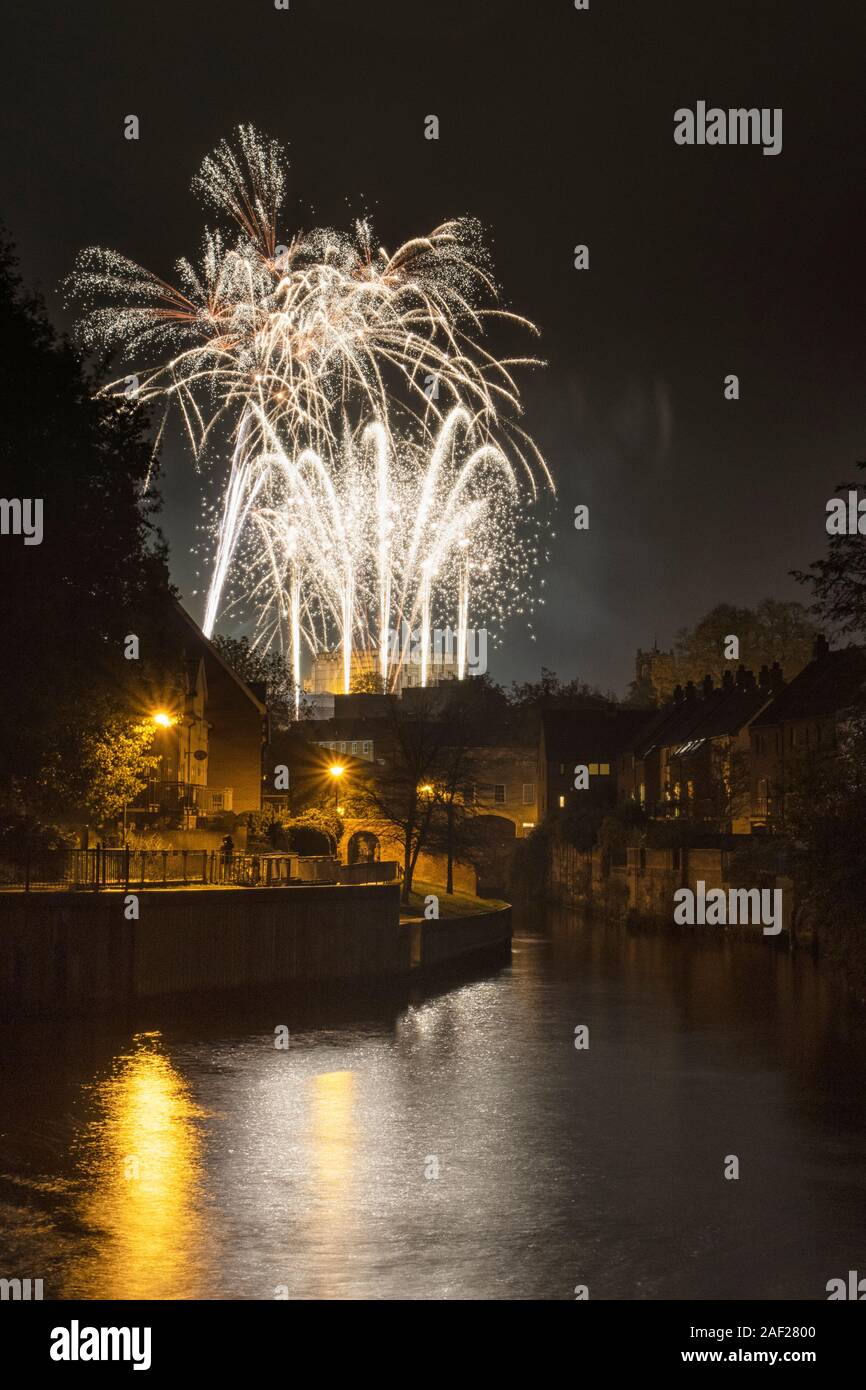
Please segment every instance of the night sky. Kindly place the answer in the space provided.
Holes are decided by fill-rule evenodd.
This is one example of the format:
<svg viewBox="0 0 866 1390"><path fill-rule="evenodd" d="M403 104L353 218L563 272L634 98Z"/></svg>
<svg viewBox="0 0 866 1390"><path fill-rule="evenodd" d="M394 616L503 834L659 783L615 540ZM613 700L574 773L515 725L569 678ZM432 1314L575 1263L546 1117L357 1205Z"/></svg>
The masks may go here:
<svg viewBox="0 0 866 1390"><path fill-rule="evenodd" d="M37 6L20 2L5 11L1 213L19 247L23 276L40 287L58 324L70 326L57 287L83 245L108 244L169 278L177 255L197 253L204 213L188 186L203 157L242 120L290 145L294 224L343 226L367 210L388 247L456 215L475 215L483 221L506 302L542 327L539 353L550 365L524 379L525 421L550 462L560 503L536 642L515 619L490 665L496 679L533 678L542 664L622 692L632 676L635 647L663 644L716 603L804 597L788 573L823 553L825 501L866 453L864 171L866 6L850 1L592 0L585 14L567 0L526 3L294 0L284 13L267 0ZM711 106L782 107L784 144L776 158L755 147L682 148L673 143L674 110L703 100ZM164 453L164 530L171 546L173 576L195 617L201 614L190 551L199 492L189 456L174 438ZM573 531L574 505L590 505L590 532ZM575 244L589 244L590 271L573 269ZM722 397L727 373L740 376L740 401ZM124 140L124 116L140 117L140 141ZM423 138L427 114L440 117L440 140Z"/></svg>

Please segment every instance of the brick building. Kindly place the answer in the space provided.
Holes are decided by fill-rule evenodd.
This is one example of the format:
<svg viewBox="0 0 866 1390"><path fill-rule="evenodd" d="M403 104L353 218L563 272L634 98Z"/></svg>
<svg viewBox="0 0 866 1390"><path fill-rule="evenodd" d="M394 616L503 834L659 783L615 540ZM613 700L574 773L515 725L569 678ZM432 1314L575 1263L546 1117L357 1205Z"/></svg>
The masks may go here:
<svg viewBox="0 0 866 1390"><path fill-rule="evenodd" d="M784 825L786 788L792 770L805 755L833 747L840 729L852 708L866 706L866 649L854 646L831 652L824 636L819 636L815 642L812 661L764 708L750 726L751 752L751 823L753 829L781 829Z"/></svg>
<svg viewBox="0 0 866 1390"><path fill-rule="evenodd" d="M267 734L267 711L262 691L254 689L236 674L182 606L177 604L170 615L181 654L180 666L166 682L164 689L152 699L160 764L156 774L129 809L135 819L166 817L187 827L225 811L240 812L260 810L262 794L262 750Z"/></svg>
<svg viewBox="0 0 866 1390"><path fill-rule="evenodd" d="M621 791L639 802L652 817L664 818L685 816L725 833L747 833L750 827L749 728L783 683L781 669L763 667L757 680L752 672L741 666L736 673L726 672L718 686L708 674L697 689L690 681L685 688L676 687L672 703L662 710L621 762Z"/></svg>
<svg viewBox="0 0 866 1390"><path fill-rule="evenodd" d="M617 770L620 758L654 717L655 711L610 707L598 708L547 710L542 717L538 759L539 817L576 805L576 797L589 797L590 801L613 806L618 798ZM574 790L575 770L576 765L586 765L589 775L589 791Z"/></svg>

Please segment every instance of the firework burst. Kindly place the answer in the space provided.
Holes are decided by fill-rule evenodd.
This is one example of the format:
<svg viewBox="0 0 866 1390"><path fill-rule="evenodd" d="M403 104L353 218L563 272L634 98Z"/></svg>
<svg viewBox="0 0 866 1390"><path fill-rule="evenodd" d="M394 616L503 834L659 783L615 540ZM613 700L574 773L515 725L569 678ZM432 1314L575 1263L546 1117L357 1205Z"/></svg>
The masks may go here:
<svg viewBox="0 0 866 1390"><path fill-rule="evenodd" d="M386 686L396 674L385 636L393 621L420 622L424 652L436 604L456 604L458 639L468 623L469 602L502 607L495 596L516 589L504 559L521 555L517 523L525 504L552 483L543 458L518 423L522 406L513 371L536 360L495 356L481 342L491 319L536 331L532 323L500 308L476 222L450 221L390 252L375 242L369 221L357 221L350 236L322 228L279 242L287 189L286 159L280 146L245 125L205 160L193 187L235 231L206 230L199 262L179 260L173 285L113 251L92 247L80 255L69 286L85 307L78 326L86 346L123 353L139 383L139 398L178 406L198 458L211 438L230 441L231 464L223 492L204 627L210 634L230 587L252 607L260 640L286 646L299 690L301 651L342 644L347 689L353 642L373 643Z"/></svg>

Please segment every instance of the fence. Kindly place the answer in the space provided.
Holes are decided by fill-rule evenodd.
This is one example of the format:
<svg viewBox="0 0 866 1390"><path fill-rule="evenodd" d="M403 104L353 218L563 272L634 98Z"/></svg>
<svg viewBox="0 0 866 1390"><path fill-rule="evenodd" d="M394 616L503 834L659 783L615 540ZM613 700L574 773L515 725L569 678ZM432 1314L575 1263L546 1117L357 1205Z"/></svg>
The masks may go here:
<svg viewBox="0 0 866 1390"><path fill-rule="evenodd" d="M39 858L0 862L0 888L29 891L56 889L97 892L106 889L193 885L264 887L317 882L392 882L397 875L397 865L387 864L341 866L332 857L285 854L226 854L217 851L193 850L110 848L99 845L90 849L61 850Z"/></svg>

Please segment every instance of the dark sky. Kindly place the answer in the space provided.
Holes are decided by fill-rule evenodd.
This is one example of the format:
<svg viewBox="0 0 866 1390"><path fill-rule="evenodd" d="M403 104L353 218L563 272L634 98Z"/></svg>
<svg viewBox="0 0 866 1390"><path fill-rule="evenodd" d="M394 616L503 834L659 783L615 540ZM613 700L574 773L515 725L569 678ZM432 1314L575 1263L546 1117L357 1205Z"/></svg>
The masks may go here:
<svg viewBox="0 0 866 1390"><path fill-rule="evenodd" d="M525 383L526 421L553 467L561 501L535 643L516 620L490 665L497 679L534 677L542 665L623 691L632 674L635 647L671 638L716 603L803 596L787 572L823 552L825 501L865 453L864 174L866 6L856 0L667 0L592 0L585 14L567 0L540 3L294 0L284 13L269 0L186 0L4 7L3 216L18 244L25 278L40 285L59 324L68 325L56 288L83 244L109 244L167 276L177 255L196 253L204 215L188 184L205 153L243 120L290 144L296 222L341 226L366 209L388 247L453 215L475 214L486 226L505 299L540 325L547 368ZM776 158L755 147L682 148L673 143L673 112L702 100L721 107L782 107L784 145ZM174 444L165 452L164 518L175 578L198 617L190 549L198 493L188 457ZM575 533L571 518L578 502L591 506L590 532ZM590 245L590 271L574 271L572 247ZM724 401L723 378L738 373L742 399ZM140 117L140 141L123 139L123 117ZM439 142L423 139L424 116L440 118Z"/></svg>

